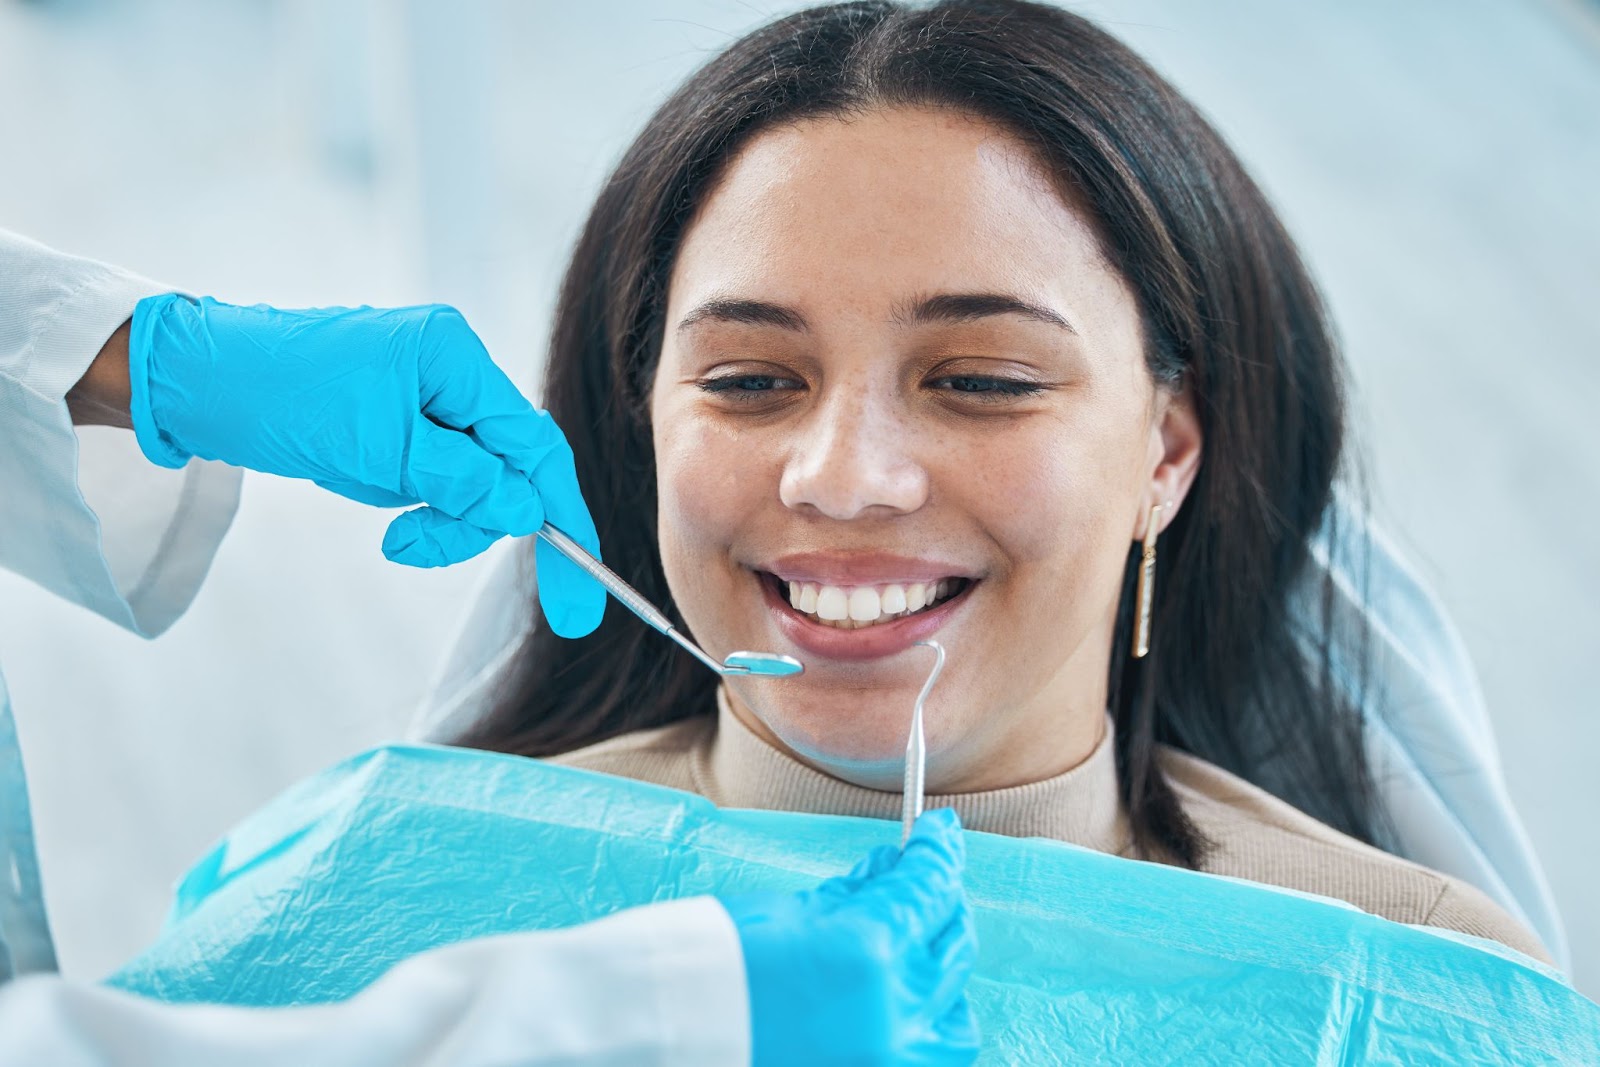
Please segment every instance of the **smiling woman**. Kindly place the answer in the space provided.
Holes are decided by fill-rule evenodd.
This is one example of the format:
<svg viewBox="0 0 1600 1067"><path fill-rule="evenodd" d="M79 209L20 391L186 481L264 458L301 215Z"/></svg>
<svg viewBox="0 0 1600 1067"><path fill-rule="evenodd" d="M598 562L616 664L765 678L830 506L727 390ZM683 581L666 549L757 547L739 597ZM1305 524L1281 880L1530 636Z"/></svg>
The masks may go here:
<svg viewBox="0 0 1600 1067"><path fill-rule="evenodd" d="M906 649L935 633L955 654L930 723L929 784L946 793L980 791L1047 779L1084 762L1102 736L1120 572L1152 504L1182 496L1199 460L1199 426L1182 392L1157 389L1145 369L1136 300L1105 260L1089 224L1015 135L962 112L902 105L790 124L756 134L722 172L680 245L668 284L667 328L650 395L662 565L688 625L712 643L764 641L796 650L811 670L804 686L731 687L733 713L761 738L857 785L894 787L910 703L927 665ZM884 619L881 601L905 596L904 618ZM705 469L738 472L738 479L706 480ZM815 610L802 610L807 586L816 588Z"/></svg>
<svg viewBox="0 0 1600 1067"><path fill-rule="evenodd" d="M1309 537L1327 523L1343 442L1341 370L1313 284L1267 202L1205 121L1135 55L1084 20L1052 7L996 0L917 7L862 2L801 11L741 39L695 75L653 116L604 189L576 249L559 305L544 399L569 436L609 564L653 601L668 602L711 655L755 647L799 657L807 671L793 680L716 679L618 612L588 639L559 641L536 619L502 701L463 741L696 790L721 804L894 817L907 717L928 665L911 645L936 636L951 658L928 708L928 790L977 830L1060 838L1093 848L1340 897L1391 919L1464 929L1542 955L1537 942L1472 888L1374 849L1381 825L1362 752L1360 715L1332 686L1327 622L1290 609L1306 582ZM1136 581L1149 543L1157 550L1147 657L1132 655Z"/></svg>

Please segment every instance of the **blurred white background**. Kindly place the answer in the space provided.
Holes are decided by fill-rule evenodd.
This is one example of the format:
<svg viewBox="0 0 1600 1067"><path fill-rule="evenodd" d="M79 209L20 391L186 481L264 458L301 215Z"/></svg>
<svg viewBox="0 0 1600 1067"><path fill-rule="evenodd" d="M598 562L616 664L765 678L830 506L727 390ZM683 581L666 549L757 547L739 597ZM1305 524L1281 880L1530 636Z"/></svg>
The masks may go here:
<svg viewBox="0 0 1600 1067"><path fill-rule="evenodd" d="M1479 665L1511 786L1566 916L1580 989L1600 995L1600 728L1591 681L1600 648L1600 474L1589 451L1600 386L1600 8L1579 0L1278 1L1108 0L1079 6L1139 49L1216 119L1279 205L1327 292L1356 374L1358 415L1379 514L1452 611ZM729 38L794 5L734 0L617 0L585 4L512 0L0 0L0 225L221 299L289 305L444 301L458 304L521 384L532 385L563 260L602 177L663 94ZM299 484L249 476L238 519L194 608L164 639L147 644L0 573L0 648L33 777L47 894L66 972L95 978L154 936L175 878L230 825L290 782L402 730L487 559L438 573L391 567L376 549L387 518Z"/></svg>

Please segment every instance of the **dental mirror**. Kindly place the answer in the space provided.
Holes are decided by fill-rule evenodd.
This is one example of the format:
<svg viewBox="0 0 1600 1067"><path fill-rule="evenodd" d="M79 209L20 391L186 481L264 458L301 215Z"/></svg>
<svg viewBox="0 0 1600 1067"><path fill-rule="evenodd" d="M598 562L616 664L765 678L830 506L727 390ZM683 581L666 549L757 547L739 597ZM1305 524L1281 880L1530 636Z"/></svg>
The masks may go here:
<svg viewBox="0 0 1600 1067"><path fill-rule="evenodd" d="M730 654L726 663L720 663L677 630L669 619L623 580L562 531L546 521L537 533L555 549L594 578L616 599L647 624L678 644L719 675L779 677L795 675L803 672L803 665L793 657L765 652L739 651Z"/></svg>
<svg viewBox="0 0 1600 1067"><path fill-rule="evenodd" d="M786 655L758 652L739 651L729 654L724 663L725 673L745 673L755 675L778 677L801 673L804 669L802 664L794 658Z"/></svg>

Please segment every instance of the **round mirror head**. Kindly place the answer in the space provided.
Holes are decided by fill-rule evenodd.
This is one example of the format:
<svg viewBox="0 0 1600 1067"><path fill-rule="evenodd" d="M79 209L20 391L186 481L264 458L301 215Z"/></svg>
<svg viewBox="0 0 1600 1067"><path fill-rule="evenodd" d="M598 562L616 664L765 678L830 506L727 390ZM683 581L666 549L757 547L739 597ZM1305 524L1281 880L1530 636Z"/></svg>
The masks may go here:
<svg viewBox="0 0 1600 1067"><path fill-rule="evenodd" d="M733 673L778 677L799 674L804 670L803 665L797 660L789 656L769 653L745 651L737 651L730 654L725 661L725 666Z"/></svg>

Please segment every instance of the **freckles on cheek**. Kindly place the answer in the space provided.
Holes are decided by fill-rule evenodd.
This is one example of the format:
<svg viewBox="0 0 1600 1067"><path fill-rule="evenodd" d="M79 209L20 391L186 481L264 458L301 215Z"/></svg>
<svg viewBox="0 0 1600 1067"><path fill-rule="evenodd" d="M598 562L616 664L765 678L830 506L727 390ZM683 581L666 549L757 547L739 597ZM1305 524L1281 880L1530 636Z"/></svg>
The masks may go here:
<svg viewBox="0 0 1600 1067"><path fill-rule="evenodd" d="M1015 565L1058 564L1085 547L1092 538L1097 514L1104 505L1104 485L1085 464L1072 460L1072 450L1052 441L1033 448L990 459L983 467L970 473L966 495L1006 558Z"/></svg>
<svg viewBox="0 0 1600 1067"><path fill-rule="evenodd" d="M1053 634L1074 631L1115 599L1127 553L1130 507L1136 498L1139 464L1129 451L1135 437L1118 420L1077 418L1068 423L1053 421L1036 423L1040 432L1017 436L1005 449L990 450L981 468L967 472L963 497L993 542L1007 580L994 586L1019 626L1036 625Z"/></svg>
<svg viewBox="0 0 1600 1067"><path fill-rule="evenodd" d="M705 431L686 421L672 426L665 445L657 448L657 476L663 548L672 543L692 552L714 551L729 544L741 523L752 476L741 467L737 449L730 449L724 435Z"/></svg>

